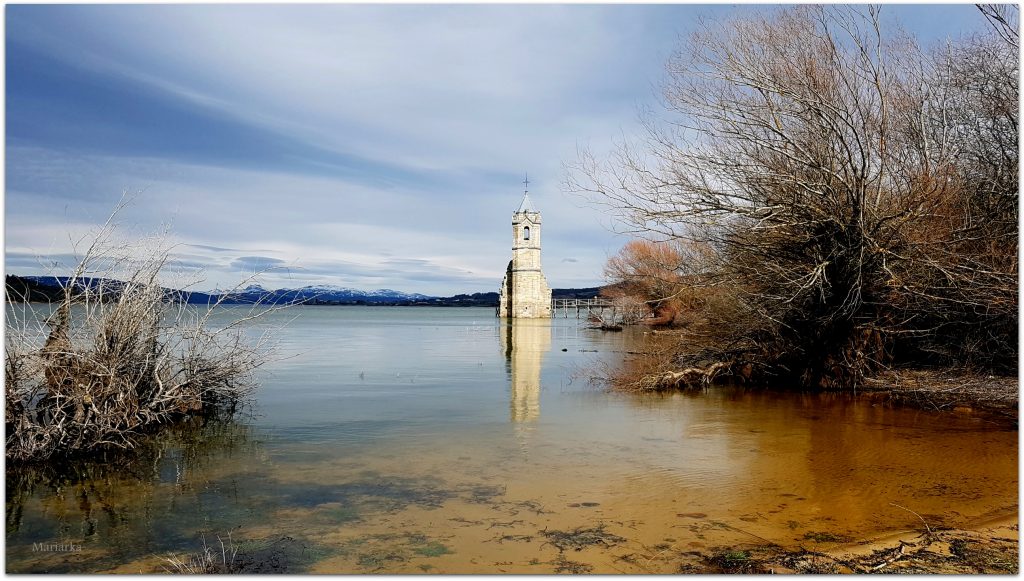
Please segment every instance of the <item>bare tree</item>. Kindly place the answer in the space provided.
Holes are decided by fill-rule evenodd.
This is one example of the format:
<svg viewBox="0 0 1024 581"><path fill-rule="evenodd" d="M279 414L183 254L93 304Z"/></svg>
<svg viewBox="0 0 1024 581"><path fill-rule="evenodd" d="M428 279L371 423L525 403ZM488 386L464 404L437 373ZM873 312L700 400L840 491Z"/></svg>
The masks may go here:
<svg viewBox="0 0 1024 581"><path fill-rule="evenodd" d="M921 73L904 86L903 96L910 98L900 130L906 144L906 158L921 161L902 170L909 187L924 182L943 184L928 212L913 221L898 269L893 270L899 283L893 300L910 323L902 326L904 356L938 355L941 361L1009 371L1014 368L1017 354L1019 167L1019 66L1017 38L998 26L984 34L977 34L934 50L921 68ZM1003 25L1012 20L1016 32L1016 8L994 7Z"/></svg>
<svg viewBox="0 0 1024 581"><path fill-rule="evenodd" d="M931 61L907 36L883 36L878 8L799 6L706 25L670 60L664 94L667 119L647 118L647 140L641 144L623 144L607 162L583 152L569 172L568 188L615 207L629 229L707 245L718 259L701 282L730 289L727 320L746 324L720 332L710 347L722 359L756 366L765 376L776 375L823 387L858 385L866 372L888 363L904 342L925 335L935 336L937 321L926 321L923 313L964 303L968 282L988 275L981 265L969 260L951 270L948 256L924 253L956 240L955 209L963 209L967 176L962 143L976 103L968 104L961 119L950 119L953 102L967 97L956 82L966 73L954 67L965 52L947 61L948 82L941 82ZM1010 184L1008 160L1015 159L1016 127L995 125L989 116L974 132L974 149L1001 147L1000 169L989 174ZM1001 264L987 285L1001 288L1016 275L1016 265ZM931 286L941 272L956 291L938 298ZM982 133L999 132L997 146ZM1001 74L993 63L980 74ZM1016 201L1004 213L1016 219ZM1016 248L1016 227L1009 245ZM923 285L911 277L924 274Z"/></svg>
<svg viewBox="0 0 1024 581"><path fill-rule="evenodd" d="M991 24L998 35L1009 45L1014 49L1019 49L1019 5L1015 4L977 4L978 8Z"/></svg>

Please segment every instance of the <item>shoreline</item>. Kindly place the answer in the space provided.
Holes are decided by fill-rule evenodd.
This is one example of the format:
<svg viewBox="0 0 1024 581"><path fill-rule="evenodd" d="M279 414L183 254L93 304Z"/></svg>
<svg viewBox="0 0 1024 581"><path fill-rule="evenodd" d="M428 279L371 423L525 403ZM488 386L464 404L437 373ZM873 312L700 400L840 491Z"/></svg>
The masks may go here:
<svg viewBox="0 0 1024 581"><path fill-rule="evenodd" d="M934 411L979 415L999 422L1011 422L1016 427L1019 421L1019 381L1017 377L988 375L961 369L907 369L885 371L877 376L866 380L867 386L857 391L864 396L899 405Z"/></svg>
<svg viewBox="0 0 1024 581"><path fill-rule="evenodd" d="M709 559L718 573L837 574L890 573L913 574L1019 574L1019 513L1010 514L984 519L963 528L902 530L883 534L863 541L843 543L821 550L786 551L776 547L754 547L746 551L735 551L731 554L745 554L746 558L729 560L716 557Z"/></svg>
<svg viewBox="0 0 1024 581"><path fill-rule="evenodd" d="M690 392L719 387L741 387L756 390L846 394L875 403L932 411L976 416L997 423L1019 427L1019 376L999 375L977 371L964 367L929 368L913 367L884 369L865 379L858 387L843 389L818 389L745 382L742 375L732 375L725 364L714 364L704 367L681 368L669 364L672 347L663 338L671 332L648 331L655 342L642 350L626 352L627 356L619 368L606 375L595 375L592 379L603 383L612 391L623 393L657 393Z"/></svg>

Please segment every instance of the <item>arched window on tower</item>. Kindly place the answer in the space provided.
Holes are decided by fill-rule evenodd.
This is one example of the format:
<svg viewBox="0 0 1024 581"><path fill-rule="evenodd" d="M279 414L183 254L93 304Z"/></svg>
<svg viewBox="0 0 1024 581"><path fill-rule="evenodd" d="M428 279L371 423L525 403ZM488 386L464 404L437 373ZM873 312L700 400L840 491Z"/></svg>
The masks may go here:
<svg viewBox="0 0 1024 581"><path fill-rule="evenodd" d="M530 240L530 230L529 226L525 226L527 227L524 227L524 240Z"/></svg>

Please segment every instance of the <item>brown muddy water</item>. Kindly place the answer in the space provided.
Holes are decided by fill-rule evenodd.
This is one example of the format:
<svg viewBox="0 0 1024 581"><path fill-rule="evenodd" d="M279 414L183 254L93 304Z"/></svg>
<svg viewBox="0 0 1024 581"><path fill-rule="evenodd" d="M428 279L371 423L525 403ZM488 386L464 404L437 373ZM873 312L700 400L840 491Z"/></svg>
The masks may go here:
<svg viewBox="0 0 1024 581"><path fill-rule="evenodd" d="M292 319L280 334L279 360L268 366L250 416L233 421L189 424L145 443L133 458L7 472L7 572L160 572L166 555L195 553L210 544L220 559L220 539L235 549L238 568L249 572L398 573L676 572L684 559L725 547L768 543L819 550L885 533L923 527L960 527L1018 513L1017 431L972 416L889 408L851 397L721 389L699 394L640 396L608 393L580 379L579 369L614 363L644 340L642 332L606 333L582 328L576 319L500 322L490 309L301 307L271 316L268 326Z"/></svg>

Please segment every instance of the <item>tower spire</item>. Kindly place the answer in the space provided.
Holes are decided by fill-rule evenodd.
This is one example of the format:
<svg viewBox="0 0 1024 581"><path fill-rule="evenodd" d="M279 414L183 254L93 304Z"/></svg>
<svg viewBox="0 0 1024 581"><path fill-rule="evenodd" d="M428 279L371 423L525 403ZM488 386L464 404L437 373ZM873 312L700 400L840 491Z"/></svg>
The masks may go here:
<svg viewBox="0 0 1024 581"><path fill-rule="evenodd" d="M525 187L524 190L524 196L522 201L519 207L516 211L516 213L527 212L536 212L529 197L528 192L528 186L529 182L528 175L527 173L523 182Z"/></svg>

